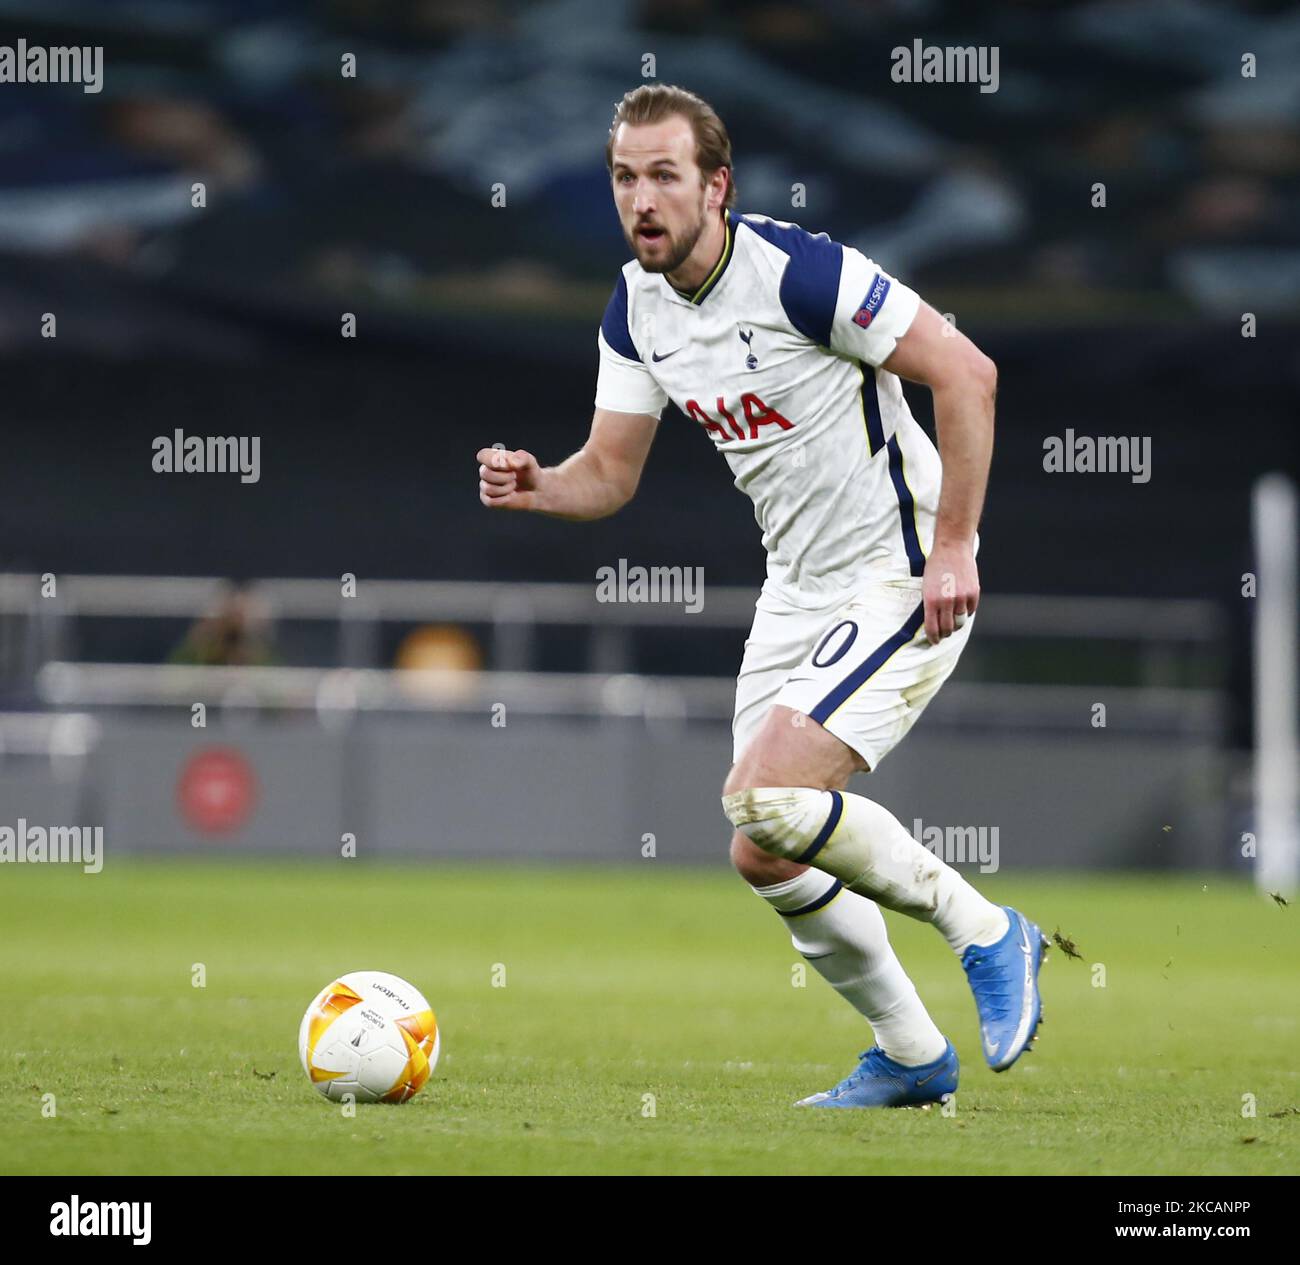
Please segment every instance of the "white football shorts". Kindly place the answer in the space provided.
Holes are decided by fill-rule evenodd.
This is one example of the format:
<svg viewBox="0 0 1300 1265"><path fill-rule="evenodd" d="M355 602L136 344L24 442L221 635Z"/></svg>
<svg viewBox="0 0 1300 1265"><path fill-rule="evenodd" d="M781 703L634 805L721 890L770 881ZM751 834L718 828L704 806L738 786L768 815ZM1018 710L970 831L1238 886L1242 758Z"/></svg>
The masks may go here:
<svg viewBox="0 0 1300 1265"><path fill-rule="evenodd" d="M975 616L967 616L961 628L932 646L925 636L921 577L865 580L846 600L842 595L820 609L808 610L788 605L775 594L764 592L759 602L738 675L733 726L733 760L738 760L773 704L785 705L811 717L861 755L873 770L910 729L956 665L970 635Z"/></svg>

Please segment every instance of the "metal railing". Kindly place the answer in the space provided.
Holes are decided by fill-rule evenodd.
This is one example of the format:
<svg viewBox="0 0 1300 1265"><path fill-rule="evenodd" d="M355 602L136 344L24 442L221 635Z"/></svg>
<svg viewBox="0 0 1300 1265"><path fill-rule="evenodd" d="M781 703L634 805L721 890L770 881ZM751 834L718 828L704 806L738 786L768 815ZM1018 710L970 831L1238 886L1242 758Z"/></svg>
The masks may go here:
<svg viewBox="0 0 1300 1265"><path fill-rule="evenodd" d="M263 579L242 587L270 626L289 620L337 624L337 662L331 667L204 667L86 662L67 651L78 619L196 619L211 612L234 588L221 578L64 575L54 577L0 573L0 667L25 679L41 705L54 708L183 706L198 702L233 710L270 709L306 712L335 720L372 710L464 712L504 701L525 712L576 715L634 715L664 719L729 719L734 698L734 677L633 675L625 670L633 639L643 628L749 629L758 590L731 586L710 587L697 613L669 603L600 602L594 584L364 580L345 598L340 580ZM998 640L1128 642L1137 648L1144 669L1136 687L955 681L943 691L945 722L996 727L1073 727L1093 700L1110 699L1111 727L1200 735L1217 735L1225 722L1226 698L1215 689L1168 688L1169 664L1181 655L1220 648L1226 636L1225 617L1217 605L1205 601L986 594L980 608L980 645ZM377 664L376 631L384 622L482 625L491 630L493 671L432 673L386 670ZM584 673L537 672L537 632L547 625L590 629L589 670Z"/></svg>
<svg viewBox="0 0 1300 1265"><path fill-rule="evenodd" d="M526 715L593 717L636 717L650 722L730 721L736 686L734 677L675 677L632 674L480 672L158 665L51 662L41 669L36 682L40 701L53 708L188 708L199 702L228 714L313 711L326 724L343 724L367 712L489 713L497 704ZM1024 731L1077 731L1088 726L1093 704L1104 699L1108 709L1107 729L1119 733L1149 733L1210 738L1220 733L1225 721L1223 695L1215 690L1146 687L1112 688L974 683L955 681L943 687L943 705L933 710L945 727Z"/></svg>

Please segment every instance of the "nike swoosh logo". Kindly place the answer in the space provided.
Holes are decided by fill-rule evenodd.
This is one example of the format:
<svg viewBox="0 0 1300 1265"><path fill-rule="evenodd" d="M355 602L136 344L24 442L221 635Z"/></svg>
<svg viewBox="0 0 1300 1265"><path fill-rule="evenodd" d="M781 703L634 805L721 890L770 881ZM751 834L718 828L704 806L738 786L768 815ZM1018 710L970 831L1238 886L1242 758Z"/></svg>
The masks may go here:
<svg viewBox="0 0 1300 1265"><path fill-rule="evenodd" d="M926 1077L917 1081L916 1083L917 1087L923 1086L946 1069L942 1067Z"/></svg>
<svg viewBox="0 0 1300 1265"><path fill-rule="evenodd" d="M827 953L818 955L803 955L807 961L820 960L833 955L834 951L832 951Z"/></svg>
<svg viewBox="0 0 1300 1265"><path fill-rule="evenodd" d="M984 1034L984 1048L988 1056L991 1057L995 1055L997 1051L997 1043L989 1039L987 1034Z"/></svg>
<svg viewBox="0 0 1300 1265"><path fill-rule="evenodd" d="M657 363L667 359L682 349L680 347L668 353L661 355L656 352L652 352L652 360Z"/></svg>

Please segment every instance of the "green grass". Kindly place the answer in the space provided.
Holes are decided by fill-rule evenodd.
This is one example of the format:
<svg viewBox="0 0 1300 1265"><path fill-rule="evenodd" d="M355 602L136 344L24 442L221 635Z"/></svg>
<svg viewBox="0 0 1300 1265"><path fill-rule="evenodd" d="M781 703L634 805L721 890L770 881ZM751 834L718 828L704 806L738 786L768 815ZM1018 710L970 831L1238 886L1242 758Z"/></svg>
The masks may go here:
<svg viewBox="0 0 1300 1265"><path fill-rule="evenodd" d="M1297 1067L1297 914L1226 878L1042 876L982 882L983 889L1075 939L1082 961L1053 950L1044 971L1046 1022L1036 1052L996 1077L982 1062L973 1005L958 963L932 928L887 914L895 944L940 1027L955 1041L964 1067L955 1111L793 1111L792 1100L838 1081L870 1042L868 1028L810 969L805 989L791 986L796 956L780 923L730 872L673 870L648 860L638 869L119 862L93 877L67 866L0 867L0 963L7 993L0 1046L0 1173L1284 1173L1300 1166L1300 1071ZM350 1119L310 1088L297 1062L296 1037L302 1010L332 975L363 968L393 970L428 994L444 1030L443 1058L427 1088L406 1106L360 1106ZM193 964L205 964L206 988L191 987ZM1243 1094L1255 1095L1257 1117L1242 1118ZM42 1095L55 1094L57 1116L42 1117ZM505 964L506 988L491 986L495 963ZM1106 987L1093 987L1093 963L1105 964Z"/></svg>

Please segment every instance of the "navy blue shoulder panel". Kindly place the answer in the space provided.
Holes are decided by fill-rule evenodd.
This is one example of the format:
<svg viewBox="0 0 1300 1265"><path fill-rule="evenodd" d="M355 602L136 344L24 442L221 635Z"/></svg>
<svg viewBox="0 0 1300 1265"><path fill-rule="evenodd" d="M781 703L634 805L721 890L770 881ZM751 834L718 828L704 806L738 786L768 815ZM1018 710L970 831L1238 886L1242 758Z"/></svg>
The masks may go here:
<svg viewBox="0 0 1300 1265"><path fill-rule="evenodd" d="M612 349L628 359L640 361L641 359L631 339L628 326L628 299L626 278L621 270L616 286L608 304L602 320L601 330L606 341Z"/></svg>
<svg viewBox="0 0 1300 1265"><path fill-rule="evenodd" d="M775 222L740 219L741 223L784 252L789 258L780 286L780 300L787 316L796 329L821 346L829 347L835 310L837 304L843 257L842 247L824 232L814 235L795 225L784 226Z"/></svg>

